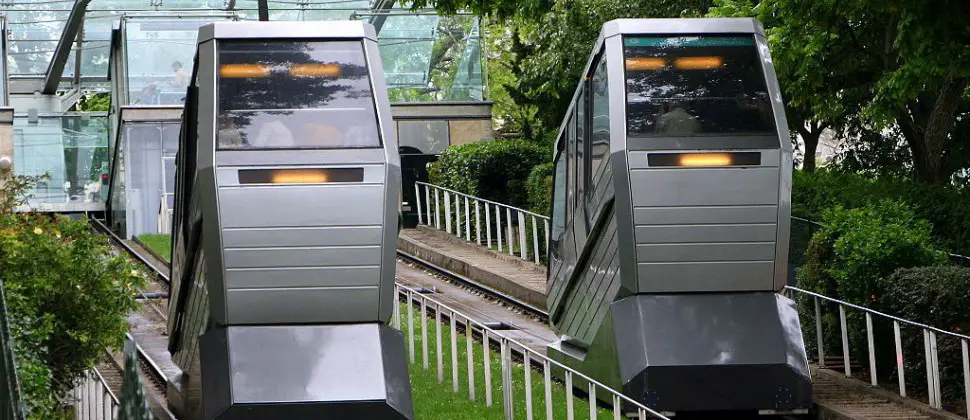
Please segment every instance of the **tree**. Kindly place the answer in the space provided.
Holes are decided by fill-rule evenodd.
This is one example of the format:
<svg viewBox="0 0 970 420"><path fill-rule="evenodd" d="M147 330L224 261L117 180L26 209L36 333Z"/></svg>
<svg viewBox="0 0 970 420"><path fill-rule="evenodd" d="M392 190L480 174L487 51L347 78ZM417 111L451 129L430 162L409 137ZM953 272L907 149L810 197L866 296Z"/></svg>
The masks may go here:
<svg viewBox="0 0 970 420"><path fill-rule="evenodd" d="M481 16L492 15L503 19L517 16L529 18L534 18L540 16L554 4L556 0L415 0L411 2L412 9L429 8L434 8L445 14L452 14L462 10L470 11Z"/></svg>
<svg viewBox="0 0 970 420"><path fill-rule="evenodd" d="M970 81L970 28L965 23L970 14L970 3L960 0L941 0L933 2L918 0L763 0L756 4L750 0L718 0L714 15L756 16L765 24L787 98L791 105L809 113L811 119L840 127L848 117L859 116L862 127L875 132L898 129L912 156L912 168L915 179L928 183L946 183L957 168L966 167L966 162L947 162L948 156L956 157L964 155L949 152L968 140L953 137L958 124L957 113L970 99L967 88ZM798 129L800 123L797 111L792 125Z"/></svg>

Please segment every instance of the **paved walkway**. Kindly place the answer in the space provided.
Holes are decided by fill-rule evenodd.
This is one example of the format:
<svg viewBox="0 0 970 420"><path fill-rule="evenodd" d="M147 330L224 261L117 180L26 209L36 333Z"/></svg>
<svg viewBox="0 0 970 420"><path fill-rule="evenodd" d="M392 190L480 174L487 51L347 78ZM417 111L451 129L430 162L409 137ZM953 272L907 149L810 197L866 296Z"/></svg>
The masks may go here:
<svg viewBox="0 0 970 420"><path fill-rule="evenodd" d="M516 257L488 250L474 243L467 242L446 233L420 226L415 229L402 230L398 239L398 248L407 253L461 275L544 310L546 306L546 268L524 260Z"/></svg>

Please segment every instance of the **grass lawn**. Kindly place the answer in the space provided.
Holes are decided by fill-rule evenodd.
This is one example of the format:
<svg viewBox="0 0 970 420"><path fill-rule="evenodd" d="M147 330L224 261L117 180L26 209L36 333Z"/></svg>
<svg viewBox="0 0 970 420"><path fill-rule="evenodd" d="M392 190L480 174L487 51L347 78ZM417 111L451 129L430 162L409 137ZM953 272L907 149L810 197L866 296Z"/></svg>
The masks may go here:
<svg viewBox="0 0 970 420"><path fill-rule="evenodd" d="M415 363L410 364L409 369L415 408L416 419L427 420L477 420L504 419L502 377L499 351L493 348L489 352L493 406L486 406L483 345L477 341L473 345L473 360L475 375L475 400L469 399L467 343L464 334L460 330L457 338L458 378L459 392L453 392L452 371L451 329L447 324L439 326L431 315L427 319L428 337L428 370L423 369L420 310L416 307L413 313L415 332ZM525 420L525 366L517 362L512 369L513 395L515 418ZM542 372L530 369L533 404L533 419L546 419L545 391ZM553 418L560 419L566 418L567 405L565 387L557 382L552 385ZM168 259L170 250L170 235L144 235L138 239ZM587 401L578 397L573 399L574 418L578 420L589 419L589 407ZM440 326L442 334L443 380L439 383L437 375L437 330ZM406 304L401 304L402 329L407 350L408 325ZM598 409L598 419L610 419L614 416L610 410Z"/></svg>
<svg viewBox="0 0 970 420"><path fill-rule="evenodd" d="M144 235L138 236L138 240L145 244L154 251L165 258L167 261L171 259L171 235L167 234L148 234Z"/></svg>

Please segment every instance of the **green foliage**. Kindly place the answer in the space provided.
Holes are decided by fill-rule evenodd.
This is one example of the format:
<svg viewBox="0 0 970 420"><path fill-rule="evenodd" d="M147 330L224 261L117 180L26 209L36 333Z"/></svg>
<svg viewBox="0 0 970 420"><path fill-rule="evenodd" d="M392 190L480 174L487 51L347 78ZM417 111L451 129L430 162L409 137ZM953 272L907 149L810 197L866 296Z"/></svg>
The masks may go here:
<svg viewBox="0 0 970 420"><path fill-rule="evenodd" d="M874 179L842 171L820 170L810 174L799 171L794 172L794 186L792 195L793 215L819 221L824 210L838 206L853 208L884 199L898 200L907 204L919 218L928 220L932 225L933 238L940 248L959 254L970 255L970 192L965 188L920 184L904 179L887 177Z"/></svg>
<svg viewBox="0 0 970 420"><path fill-rule="evenodd" d="M893 161L897 144L905 145L911 155L906 165L897 166L927 183L946 183L956 171L970 167L970 154L966 153L963 138L952 135L967 130L970 75L970 35L965 21L970 14L970 3L960 0L929 2L918 0L883 1L799 0L717 0L711 16L753 16L763 22L780 82L787 100L790 125L796 130L809 121L820 121L858 140L857 133L862 131L875 144L856 149L856 163L870 160Z"/></svg>
<svg viewBox="0 0 970 420"><path fill-rule="evenodd" d="M517 207L526 207L528 199L525 183L533 168L549 159L548 152L533 143L521 140L498 140L500 141L482 142L447 147L441 154L438 161L429 165L429 179L430 183L482 198Z"/></svg>
<svg viewBox="0 0 970 420"><path fill-rule="evenodd" d="M921 267L900 270L887 278L884 285L886 306L890 313L906 319L918 320L923 323L948 331L952 331L966 335L970 328L970 284L970 268L956 267ZM944 401L962 401L963 391L960 341L938 334L939 361L942 369L941 380ZM923 336L916 328L909 328L903 336L903 351L906 358L906 378L922 378L926 371L923 344ZM910 388L917 391L925 391L926 381L911 381Z"/></svg>
<svg viewBox="0 0 970 420"><path fill-rule="evenodd" d="M106 112L110 110L111 101L111 97L110 93L94 93L92 94L87 94L81 97L77 104L77 110L83 112Z"/></svg>
<svg viewBox="0 0 970 420"><path fill-rule="evenodd" d="M434 0L415 0L411 2L411 8L416 9L432 7L445 14L452 14L463 10L467 10L480 15L494 15L504 19L516 16L529 18L539 16L553 4L555 0Z"/></svg>
<svg viewBox="0 0 970 420"><path fill-rule="evenodd" d="M144 275L126 258L112 255L105 238L93 232L85 221L28 212L16 213L15 209L24 204L27 191L39 178L15 177L0 188L0 268L6 294L23 396L31 419L50 419L60 414L59 398L94 364L105 348L120 346L128 327L126 315L136 308L135 293L144 284Z"/></svg>
<svg viewBox="0 0 970 420"><path fill-rule="evenodd" d="M511 125L508 129L525 137L549 144L559 129L602 26L605 22L619 18L676 17L703 13L712 4L711 0L662 1L650 0L560 0L548 2L549 6L539 9L545 13L536 14L526 13L513 20L503 22L504 26L490 27L492 51L489 56L490 76L495 73L496 79L504 82L499 88L492 84L491 93L501 99L495 112L496 119ZM538 4L532 0L527 4Z"/></svg>
<svg viewBox="0 0 970 420"><path fill-rule="evenodd" d="M549 215L551 210L551 204L553 192L553 175L555 167L551 161L534 167L529 176L526 182L530 208L533 212L545 215Z"/></svg>
<svg viewBox="0 0 970 420"><path fill-rule="evenodd" d="M883 293L883 281L897 269L942 264L946 261L946 255L934 249L931 239L929 222L917 218L912 210L900 201L882 200L859 208L849 209L839 206L823 212L822 226L813 236L808 247L805 266L799 273L799 284L804 287L829 296L835 296L852 303L873 307Z"/></svg>

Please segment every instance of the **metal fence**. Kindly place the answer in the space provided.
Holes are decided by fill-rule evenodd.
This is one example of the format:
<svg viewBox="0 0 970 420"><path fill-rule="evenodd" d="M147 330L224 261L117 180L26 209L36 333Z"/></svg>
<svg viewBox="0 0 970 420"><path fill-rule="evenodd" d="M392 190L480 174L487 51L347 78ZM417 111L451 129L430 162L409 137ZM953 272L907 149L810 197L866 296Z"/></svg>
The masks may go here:
<svg viewBox="0 0 970 420"><path fill-rule="evenodd" d="M548 250L549 217L522 209L476 197L438 186L422 182L415 182L415 189L419 223L445 231L467 241L504 253L541 264Z"/></svg>
<svg viewBox="0 0 970 420"><path fill-rule="evenodd" d="M88 372L76 387L71 392L71 400L74 404L74 419L79 420L118 420L119 408L119 401L117 397L110 389L102 374L95 368Z"/></svg>
<svg viewBox="0 0 970 420"><path fill-rule="evenodd" d="M24 407L20 398L19 384L14 355L13 344L9 329L5 298L2 281L0 281L0 352L2 356L0 360L0 420L23 420L25 416Z"/></svg>
<svg viewBox="0 0 970 420"><path fill-rule="evenodd" d="M941 387L941 372L962 372L964 387L964 405L970 419L970 336L953 333L930 326L907 320L811 292L793 287L786 288L792 298L798 295L811 298L813 303L816 338L815 344L819 366L824 368L826 359L823 320L823 302L837 305L841 335L842 360L845 376L852 377L852 356L850 352L850 331L847 312L851 310L864 314L867 357L869 364L867 373L872 386L876 387L880 386L876 354L874 319L882 321L892 321L898 388L899 395L903 397L911 397L907 392L906 368L907 364L903 349L903 327L912 327L921 331L923 338L923 354L909 357L922 357L926 367L927 396L928 404L933 408L944 409ZM942 337L960 342L961 366L941 366L938 343ZM861 356L855 355L859 360L863 360Z"/></svg>
<svg viewBox="0 0 970 420"><path fill-rule="evenodd" d="M487 406L493 406L496 380L492 377L492 346L497 347L501 372L498 382L506 420L512 420L517 407L525 408L525 420L533 420L538 399L533 393L532 374L535 369L541 374L544 393L540 397L546 407L544 419L553 420L555 406L565 406L566 420L574 420L578 409L589 408L589 419L598 419L599 409L596 398L587 398L585 402L569 391L579 388L588 396L598 396L599 400L608 401L604 407L610 410L614 420L632 416L641 419L653 418L668 419L661 414L573 369L557 362L488 326L414 289L397 284L392 325L406 332L406 343L411 363L417 363L417 346L420 341L421 366L429 371L431 363L435 363L438 382L444 382L445 374L444 349L447 344L450 350L452 392L461 393L459 353L464 352L467 365L467 394L469 399L483 398ZM513 356L521 359L526 368L522 379L525 383L523 395L514 395L514 389ZM553 401L553 388L557 386L552 374L554 370L564 376L565 398L561 401ZM475 371L474 343L482 343L482 360L485 366L480 373ZM429 341L429 319L433 315L434 341ZM476 389L476 380L484 377L484 389ZM429 349L433 344L435 351L435 361L430 360ZM449 343L445 343L443 332L447 328L450 332ZM420 340L416 339L415 320L419 323ZM459 345L459 335L464 335L464 346Z"/></svg>

